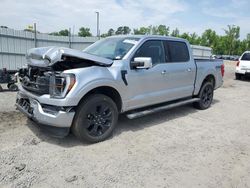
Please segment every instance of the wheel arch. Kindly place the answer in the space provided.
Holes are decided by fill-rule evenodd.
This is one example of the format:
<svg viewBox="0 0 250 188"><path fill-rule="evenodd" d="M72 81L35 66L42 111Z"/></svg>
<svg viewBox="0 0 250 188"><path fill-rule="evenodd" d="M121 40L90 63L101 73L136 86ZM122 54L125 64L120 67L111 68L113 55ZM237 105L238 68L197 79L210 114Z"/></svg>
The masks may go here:
<svg viewBox="0 0 250 188"><path fill-rule="evenodd" d="M115 103L117 107L119 113L120 111L121 113L123 105L122 103L122 99L120 94L114 87L108 86L100 86L95 88L94 88L87 92L81 99L78 104L78 105L88 97L93 94L102 94L107 96L111 98Z"/></svg>
<svg viewBox="0 0 250 188"><path fill-rule="evenodd" d="M202 87L206 82L211 82L213 84L213 88L217 87L216 86L216 78L214 74L212 73L211 73L207 74L207 75L202 78L204 79L202 79L196 83L195 90L193 95L196 96L199 94Z"/></svg>
<svg viewBox="0 0 250 188"><path fill-rule="evenodd" d="M213 85L214 88L216 85L216 80L214 75L212 74L210 74L206 76L203 81L201 85L201 87L204 83L209 82L211 82Z"/></svg>

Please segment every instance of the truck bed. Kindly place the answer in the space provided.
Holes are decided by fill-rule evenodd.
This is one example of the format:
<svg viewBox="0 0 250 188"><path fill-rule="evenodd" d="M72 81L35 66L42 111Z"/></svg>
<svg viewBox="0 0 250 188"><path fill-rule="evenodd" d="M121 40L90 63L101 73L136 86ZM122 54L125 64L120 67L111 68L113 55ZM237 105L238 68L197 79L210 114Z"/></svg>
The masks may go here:
<svg viewBox="0 0 250 188"><path fill-rule="evenodd" d="M196 66L196 78L194 84L195 85L194 90L194 95L197 95L202 84L202 82L208 74L209 75L215 75L215 84L214 88L216 89L220 87L223 83L223 77L221 73L221 67L223 64L223 60L217 59L203 59L197 58L199 59L194 59Z"/></svg>

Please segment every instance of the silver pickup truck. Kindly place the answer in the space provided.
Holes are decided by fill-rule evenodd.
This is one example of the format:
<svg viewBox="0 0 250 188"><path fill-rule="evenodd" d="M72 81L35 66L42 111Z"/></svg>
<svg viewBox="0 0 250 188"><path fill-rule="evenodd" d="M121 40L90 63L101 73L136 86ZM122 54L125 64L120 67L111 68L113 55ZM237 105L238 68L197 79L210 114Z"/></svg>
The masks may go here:
<svg viewBox="0 0 250 188"><path fill-rule="evenodd" d="M28 67L19 71L19 91L17 95L16 107L30 118L61 136L65 136L71 131L81 140L89 142L98 142L104 140L111 135L117 122L119 113L124 113L131 119L174 107L194 102L194 106L199 109L207 109L212 103L214 90L220 87L223 83L224 67L222 60L198 59L194 59L192 53L189 43L185 39L157 36L115 36L103 39L91 45L83 51L57 47L53 47L35 48L28 51L27 56Z"/></svg>

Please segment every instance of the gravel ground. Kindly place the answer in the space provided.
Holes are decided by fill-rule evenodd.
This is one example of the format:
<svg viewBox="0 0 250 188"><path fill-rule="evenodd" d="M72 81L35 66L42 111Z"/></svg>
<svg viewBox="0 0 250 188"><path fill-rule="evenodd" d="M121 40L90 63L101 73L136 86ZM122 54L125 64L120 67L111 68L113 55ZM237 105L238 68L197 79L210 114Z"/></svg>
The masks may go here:
<svg viewBox="0 0 250 188"><path fill-rule="evenodd" d="M234 81L234 63L227 62L224 86L215 92L213 105L208 110L202 111L196 110L189 105L133 120L128 120L125 116L121 116L113 137L101 143L89 145L81 143L71 135L63 139L54 138L42 131L32 122L14 109L15 93L5 91L0 94L0 187L108 187L193 187L210 187L241 188L250 187L250 102L250 97L249 93L250 81Z"/></svg>

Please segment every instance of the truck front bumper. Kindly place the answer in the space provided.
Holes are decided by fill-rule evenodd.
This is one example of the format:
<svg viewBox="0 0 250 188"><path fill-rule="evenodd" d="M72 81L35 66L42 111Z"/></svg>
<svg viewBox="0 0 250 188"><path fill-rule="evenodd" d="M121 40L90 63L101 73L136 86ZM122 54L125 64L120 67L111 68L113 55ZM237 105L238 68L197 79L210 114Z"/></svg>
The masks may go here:
<svg viewBox="0 0 250 188"><path fill-rule="evenodd" d="M17 95L16 104L17 109L33 120L41 124L59 128L70 128L73 121L73 120L75 113L72 107L69 107L65 108L56 106L39 104L39 101L29 96L24 93L19 91Z"/></svg>

